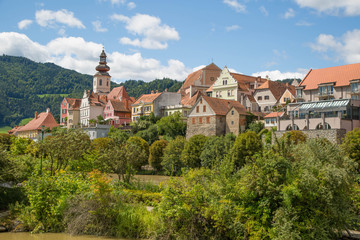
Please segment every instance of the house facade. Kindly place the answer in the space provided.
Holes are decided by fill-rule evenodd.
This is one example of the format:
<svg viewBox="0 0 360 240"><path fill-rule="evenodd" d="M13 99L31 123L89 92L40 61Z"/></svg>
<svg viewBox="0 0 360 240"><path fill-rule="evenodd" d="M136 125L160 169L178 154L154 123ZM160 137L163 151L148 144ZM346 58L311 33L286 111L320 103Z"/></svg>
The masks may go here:
<svg viewBox="0 0 360 240"><path fill-rule="evenodd" d="M214 98L206 96L201 96L196 102L191 111L188 117L187 124L187 129L186 138L189 138L194 135L201 134L208 136L220 136L230 132L234 132L235 134L240 131L245 128L245 121L242 120L246 118L247 113L245 108L237 101ZM236 130L236 126L238 125L241 130ZM232 112L228 115L229 110L233 110L235 112ZM242 115L241 119L238 118Z"/></svg>
<svg viewBox="0 0 360 240"><path fill-rule="evenodd" d="M159 91L153 92L153 91L149 94L144 94L139 97L131 106L132 108L131 112L132 116L132 121L136 121L142 116L149 116L151 112L156 116L164 116L164 107L172 105L181 105L181 94L179 93L163 91L165 92L157 92Z"/></svg>
<svg viewBox="0 0 360 240"><path fill-rule="evenodd" d="M264 126L266 129L270 129L274 127L278 127L278 122L279 118L283 117L285 113L286 112L274 112L267 114L264 118Z"/></svg>
<svg viewBox="0 0 360 240"><path fill-rule="evenodd" d="M80 111L81 99L71 98L64 98L61 104L60 123L60 125L65 125L69 128L76 126L80 123Z"/></svg>
<svg viewBox="0 0 360 240"><path fill-rule="evenodd" d="M109 99L104 109L104 113L103 115L104 119L109 121L110 125L117 127L129 125L131 121L131 108L130 106L132 102L133 101L127 100L122 101L118 100L113 100Z"/></svg>

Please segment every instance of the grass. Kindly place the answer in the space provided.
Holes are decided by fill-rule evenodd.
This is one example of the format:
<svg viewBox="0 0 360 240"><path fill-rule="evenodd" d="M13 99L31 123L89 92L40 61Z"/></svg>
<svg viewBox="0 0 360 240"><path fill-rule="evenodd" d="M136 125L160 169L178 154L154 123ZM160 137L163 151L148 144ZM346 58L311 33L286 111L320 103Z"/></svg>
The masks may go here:
<svg viewBox="0 0 360 240"><path fill-rule="evenodd" d="M0 133L6 133L7 134L9 129L10 130L13 129L9 126L3 126L1 127L0 128Z"/></svg>
<svg viewBox="0 0 360 240"><path fill-rule="evenodd" d="M37 96L40 98L44 98L46 96L57 96L66 97L70 94L38 94Z"/></svg>

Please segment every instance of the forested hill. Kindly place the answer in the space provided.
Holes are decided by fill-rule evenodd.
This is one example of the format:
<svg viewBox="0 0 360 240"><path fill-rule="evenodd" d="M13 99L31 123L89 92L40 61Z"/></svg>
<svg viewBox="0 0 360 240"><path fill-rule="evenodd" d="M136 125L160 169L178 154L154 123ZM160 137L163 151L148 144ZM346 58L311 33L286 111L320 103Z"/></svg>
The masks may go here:
<svg viewBox="0 0 360 240"><path fill-rule="evenodd" d="M39 112L45 111L49 107L57 119L60 111L60 103L65 96L70 97L81 97L85 89L92 89L92 76L79 73L75 71L63 68L52 63L38 63L23 57L18 57L3 55L0 58L0 126L5 125L15 126L24 118L34 117L35 110ZM129 80L120 85L124 85L130 96L137 97L143 93L148 93L152 90L156 90L163 91L166 87L171 91L177 91L180 87L182 82L169 79L157 80L147 83L143 81ZM111 86L113 87L120 86L112 81Z"/></svg>

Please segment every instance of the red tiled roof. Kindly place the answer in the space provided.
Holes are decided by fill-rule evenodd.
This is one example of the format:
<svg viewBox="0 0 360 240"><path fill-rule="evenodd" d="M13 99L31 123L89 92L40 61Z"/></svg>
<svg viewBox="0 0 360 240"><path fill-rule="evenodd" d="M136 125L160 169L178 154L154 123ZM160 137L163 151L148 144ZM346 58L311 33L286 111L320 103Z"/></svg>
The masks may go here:
<svg viewBox="0 0 360 240"><path fill-rule="evenodd" d="M78 110L80 107L81 103L81 99L71 98L65 98L69 105L69 109Z"/></svg>
<svg viewBox="0 0 360 240"><path fill-rule="evenodd" d="M57 127L58 125L53 116L51 113L52 112L41 112L37 117L32 120L27 124L24 126L20 127L17 131L18 132L34 130L40 130L42 125L46 127L44 128L48 128L52 129L53 127Z"/></svg>
<svg viewBox="0 0 360 240"><path fill-rule="evenodd" d="M182 105L193 106L196 102L199 97L203 95L201 92L202 91L197 91L190 99L190 94L186 94L186 95L181 101L181 103Z"/></svg>
<svg viewBox="0 0 360 240"><path fill-rule="evenodd" d="M213 63L211 63L205 67L194 72L188 75L181 89L185 89L188 88L195 83L196 80L200 79L204 70L209 71L218 71L218 75L220 75L221 71L221 69ZM210 80L210 75L209 77L205 76L205 84L207 85L211 85L212 83Z"/></svg>
<svg viewBox="0 0 360 240"><path fill-rule="evenodd" d="M115 100L115 99L119 99L121 98L123 100L127 99L131 99L127 93L124 87L125 86L119 86L121 87L117 87L113 89L112 90L108 95L107 94L108 99Z"/></svg>
<svg viewBox="0 0 360 240"><path fill-rule="evenodd" d="M256 89L269 89L273 95L278 101L286 90L287 89L288 89L287 85L281 82L268 80L259 87Z"/></svg>
<svg viewBox="0 0 360 240"><path fill-rule="evenodd" d="M256 103L256 101L253 95L247 94L246 93L246 97L248 97L249 101L253 103Z"/></svg>
<svg viewBox="0 0 360 240"><path fill-rule="evenodd" d="M155 93L153 94L144 94L139 97L133 104L136 105L134 104L139 104L140 102L141 101L145 103L149 103L153 102L156 98L162 94L163 93Z"/></svg>
<svg viewBox="0 0 360 240"><path fill-rule="evenodd" d="M217 98L214 98L203 95L202 98L209 104L211 108L215 113L217 115L226 115L230 108L235 107L237 107L238 111L241 112L246 112L246 110L244 106L239 103L241 102L230 100L221 99Z"/></svg>
<svg viewBox="0 0 360 240"><path fill-rule="evenodd" d="M104 106L106 105L108 100L107 95L100 95L96 93L92 92L89 97L90 105L93 106Z"/></svg>
<svg viewBox="0 0 360 240"><path fill-rule="evenodd" d="M334 82L336 87L349 85L351 80L360 79L360 63L355 63L357 64L352 64L340 66L326 68L320 69L310 70L303 80L300 82L299 86L305 86L304 90L317 89L319 84L331 83Z"/></svg>
<svg viewBox="0 0 360 240"><path fill-rule="evenodd" d="M125 101L115 100L109 100L115 111L122 112L131 112L130 106L131 108L131 102L129 102L128 107L127 109L126 107L126 103Z"/></svg>
<svg viewBox="0 0 360 240"><path fill-rule="evenodd" d="M272 112L268 114L263 118L272 118L280 116L278 117L280 117L286 112Z"/></svg>
<svg viewBox="0 0 360 240"><path fill-rule="evenodd" d="M296 94L296 90L294 85L291 85L287 86L287 88L294 97Z"/></svg>

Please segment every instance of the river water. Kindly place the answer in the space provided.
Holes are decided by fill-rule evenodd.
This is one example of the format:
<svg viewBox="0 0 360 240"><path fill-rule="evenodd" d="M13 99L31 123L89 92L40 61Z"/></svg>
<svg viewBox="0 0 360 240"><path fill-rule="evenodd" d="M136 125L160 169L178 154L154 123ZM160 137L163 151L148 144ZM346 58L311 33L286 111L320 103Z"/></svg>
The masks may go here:
<svg viewBox="0 0 360 240"><path fill-rule="evenodd" d="M0 233L0 240L124 240L126 239L112 238L105 237L89 236L72 236L68 234L62 233L45 233L41 234L21 233Z"/></svg>

